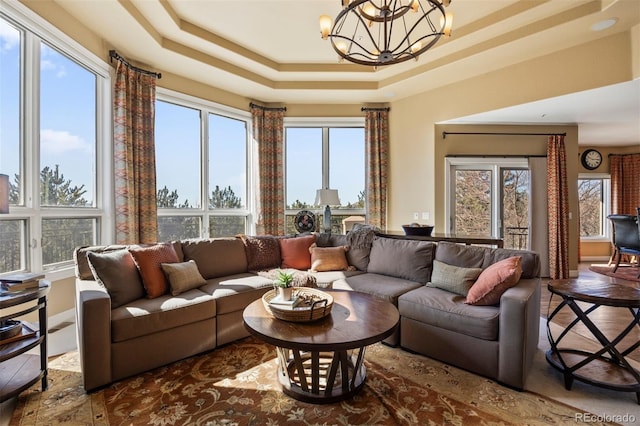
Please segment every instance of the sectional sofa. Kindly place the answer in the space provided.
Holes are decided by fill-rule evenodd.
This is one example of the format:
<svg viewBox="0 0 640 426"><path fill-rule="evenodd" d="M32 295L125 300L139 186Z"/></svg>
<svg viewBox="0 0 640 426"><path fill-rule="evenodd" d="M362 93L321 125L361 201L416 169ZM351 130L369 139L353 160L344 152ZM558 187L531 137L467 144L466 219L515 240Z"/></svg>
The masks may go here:
<svg viewBox="0 0 640 426"><path fill-rule="evenodd" d="M535 252L379 237L366 241L354 241L347 235L312 234L292 238L261 236L188 240L145 246L98 246L77 248L74 253L76 265L76 324L84 387L89 392L116 381L220 346L248 336L243 324L242 310L272 288L272 272L281 268L296 271L296 284L362 292L386 299L398 307L401 318L399 330L385 341L491 378L513 388L522 389L537 346L539 329L540 299L539 258ZM487 277L495 282L486 288Z"/></svg>

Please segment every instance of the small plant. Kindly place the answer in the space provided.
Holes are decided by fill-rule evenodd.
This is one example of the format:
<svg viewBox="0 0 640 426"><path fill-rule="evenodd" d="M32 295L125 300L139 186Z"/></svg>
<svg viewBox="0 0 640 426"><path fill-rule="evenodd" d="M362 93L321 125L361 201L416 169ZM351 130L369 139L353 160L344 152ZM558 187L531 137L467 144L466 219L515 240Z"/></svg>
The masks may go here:
<svg viewBox="0 0 640 426"><path fill-rule="evenodd" d="M276 278L273 282L274 286L283 288L292 287L293 279L294 278L293 273L288 273L284 271L280 270L279 270Z"/></svg>

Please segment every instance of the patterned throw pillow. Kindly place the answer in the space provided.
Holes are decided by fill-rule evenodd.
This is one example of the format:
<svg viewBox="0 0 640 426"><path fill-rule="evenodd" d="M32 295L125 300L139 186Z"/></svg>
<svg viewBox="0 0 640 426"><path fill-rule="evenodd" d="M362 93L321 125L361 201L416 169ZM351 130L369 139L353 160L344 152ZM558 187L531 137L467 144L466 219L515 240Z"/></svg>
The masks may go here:
<svg viewBox="0 0 640 426"><path fill-rule="evenodd" d="M346 252L350 249L346 246L330 247L317 247L314 242L309 249L311 256L311 272L334 271L347 270L349 267L346 257Z"/></svg>
<svg viewBox="0 0 640 426"><path fill-rule="evenodd" d="M169 283L162 270L161 263L175 263L179 262L177 254L172 244L168 243L161 243L147 247L140 247L128 248L131 254L141 275L147 298L151 299L161 296L167 292L169 288Z"/></svg>
<svg viewBox="0 0 640 426"><path fill-rule="evenodd" d="M266 270L279 267L281 260L280 244L277 237L269 235L257 236L252 236L240 235L244 245L247 258L249 271L257 271Z"/></svg>
<svg viewBox="0 0 640 426"><path fill-rule="evenodd" d="M498 304L503 293L508 289L516 285L520 278L522 273L522 257L518 256L514 256L495 263L486 268L480 275L469 291L465 303L473 305L494 305Z"/></svg>
<svg viewBox="0 0 640 426"><path fill-rule="evenodd" d="M88 265L93 273L94 279L101 285L106 288L111 300L111 308L113 309L133 301L144 297L145 291L138 270L130 253L125 249L101 253L87 252Z"/></svg>
<svg viewBox="0 0 640 426"><path fill-rule="evenodd" d="M426 286L438 288L463 296L466 296L475 281L482 272L482 268L468 268L458 267L434 260L431 280Z"/></svg>
<svg viewBox="0 0 640 426"><path fill-rule="evenodd" d="M161 267L169 281L170 287L170 291L173 296L177 296L185 291L199 287L206 284L206 280L202 277L194 260L190 260L186 262L174 263L162 263Z"/></svg>
<svg viewBox="0 0 640 426"><path fill-rule="evenodd" d="M308 270L311 266L311 255L309 251L310 246L315 243L316 235L310 235L308 236L289 238L283 238L279 239L280 249L282 261L280 266L283 268L289 268L301 270Z"/></svg>

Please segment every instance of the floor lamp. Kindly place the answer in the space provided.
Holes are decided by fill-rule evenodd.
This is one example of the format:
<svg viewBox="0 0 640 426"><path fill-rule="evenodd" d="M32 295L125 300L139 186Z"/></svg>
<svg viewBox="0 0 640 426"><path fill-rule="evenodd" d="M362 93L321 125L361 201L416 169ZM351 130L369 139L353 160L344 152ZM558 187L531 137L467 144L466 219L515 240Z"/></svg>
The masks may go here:
<svg viewBox="0 0 640 426"><path fill-rule="evenodd" d="M323 232L327 233L331 233L331 211L330 206L339 206L340 202L337 190L333 189L318 189L316 194L316 198L315 205L320 206L326 206L324 212L323 228Z"/></svg>

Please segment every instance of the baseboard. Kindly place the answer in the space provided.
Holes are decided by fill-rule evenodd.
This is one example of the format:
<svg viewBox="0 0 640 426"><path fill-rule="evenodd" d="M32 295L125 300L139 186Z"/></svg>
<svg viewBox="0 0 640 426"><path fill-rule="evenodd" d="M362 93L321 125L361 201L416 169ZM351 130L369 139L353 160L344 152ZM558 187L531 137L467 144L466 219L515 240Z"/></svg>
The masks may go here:
<svg viewBox="0 0 640 426"><path fill-rule="evenodd" d="M54 329L63 324L71 322L71 323L75 322L75 311L73 308L62 312L48 317L47 319L48 325L47 323L49 329Z"/></svg>

